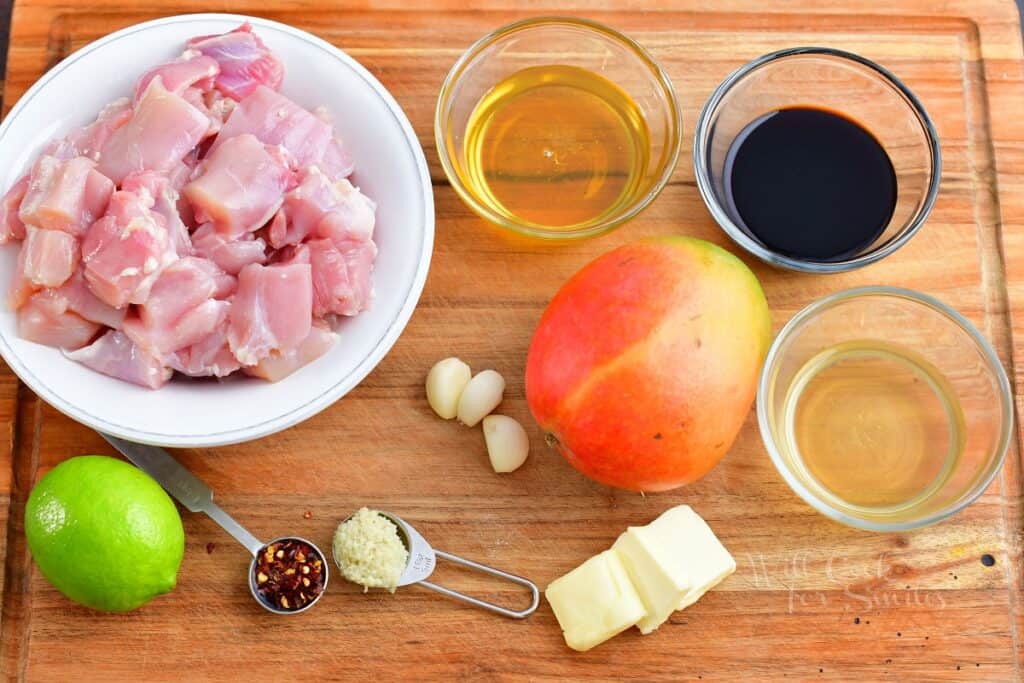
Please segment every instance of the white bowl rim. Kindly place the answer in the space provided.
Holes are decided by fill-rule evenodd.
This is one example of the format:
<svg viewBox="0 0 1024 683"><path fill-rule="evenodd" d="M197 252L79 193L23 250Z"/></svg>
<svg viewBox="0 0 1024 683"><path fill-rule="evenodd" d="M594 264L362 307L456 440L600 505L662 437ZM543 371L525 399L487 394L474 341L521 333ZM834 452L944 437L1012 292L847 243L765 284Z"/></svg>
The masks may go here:
<svg viewBox="0 0 1024 683"><path fill-rule="evenodd" d="M0 334L0 355L11 369L33 392L62 413L87 426L134 442L173 447L206 447L228 445L254 440L286 429L324 410L357 386L376 366L390 350L406 326L422 294L432 256L435 222L432 184L424 153L414 129L398 103L382 84L364 67L342 50L314 35L283 23L249 15L229 13L192 13L160 18L132 25L109 34L80 48L50 69L25 92L0 124L0 140L6 134L23 108L57 76L70 65L101 47L130 35L160 26L182 23L218 22L247 23L281 32L315 47L354 72L381 98L402 130L419 172L421 193L418 199L422 207L423 225L417 271L410 282L403 306L381 335L371 351L356 367L326 390L288 411L259 423L222 431L199 434L154 432L108 421L64 400L25 366Z"/></svg>

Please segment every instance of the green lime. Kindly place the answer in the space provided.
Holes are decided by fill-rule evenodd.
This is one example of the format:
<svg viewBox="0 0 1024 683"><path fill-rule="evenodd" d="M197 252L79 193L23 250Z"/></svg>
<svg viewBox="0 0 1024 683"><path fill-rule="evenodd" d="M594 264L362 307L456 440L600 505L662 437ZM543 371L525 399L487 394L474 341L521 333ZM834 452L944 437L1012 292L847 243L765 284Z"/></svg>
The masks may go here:
<svg viewBox="0 0 1024 683"><path fill-rule="evenodd" d="M44 576L68 598L97 610L119 612L132 610L175 587L177 574L184 552L184 531L178 511L170 498L154 480L137 468L123 461L103 456L90 455L71 458L54 468L41 479L30 494L26 507L25 526L28 544L34 559Z"/></svg>

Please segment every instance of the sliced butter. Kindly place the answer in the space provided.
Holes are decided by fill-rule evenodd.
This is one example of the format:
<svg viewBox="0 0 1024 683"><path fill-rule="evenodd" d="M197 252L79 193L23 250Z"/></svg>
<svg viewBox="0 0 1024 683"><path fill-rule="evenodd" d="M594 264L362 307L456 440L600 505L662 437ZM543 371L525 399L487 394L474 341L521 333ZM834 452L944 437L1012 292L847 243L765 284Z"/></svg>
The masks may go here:
<svg viewBox="0 0 1024 683"><path fill-rule="evenodd" d="M653 524L643 527L631 527L618 538L613 547L618 554L648 613L637 625L643 634L648 634L665 622L688 593L690 586L688 575L676 556L680 549L665 526L657 527Z"/></svg>
<svg viewBox="0 0 1024 683"><path fill-rule="evenodd" d="M736 570L735 562L703 519L688 506L682 505L668 510L648 525L641 527L631 527L618 539L613 547L620 555L633 583L645 605L648 615L637 624L641 632L647 634L659 627L675 610L684 608L694 603L707 591Z"/></svg>
<svg viewBox="0 0 1024 683"><path fill-rule="evenodd" d="M545 595L552 608L562 630L567 646L578 651L586 651L636 624L646 616L646 610L617 553L609 549L591 558L575 569L552 582L545 591Z"/></svg>

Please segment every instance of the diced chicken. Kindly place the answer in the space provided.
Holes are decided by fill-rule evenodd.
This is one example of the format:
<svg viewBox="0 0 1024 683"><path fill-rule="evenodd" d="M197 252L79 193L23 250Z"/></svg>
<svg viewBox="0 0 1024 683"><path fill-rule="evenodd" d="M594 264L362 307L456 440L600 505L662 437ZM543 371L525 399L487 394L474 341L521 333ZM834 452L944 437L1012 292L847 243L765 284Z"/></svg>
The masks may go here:
<svg viewBox="0 0 1024 683"><path fill-rule="evenodd" d="M318 166L332 179L339 179L346 178L353 173L355 166L354 160L339 138L333 136L322 157L318 162Z"/></svg>
<svg viewBox="0 0 1024 683"><path fill-rule="evenodd" d="M300 184L285 195L283 211L287 218L286 229L272 223L267 235L272 247L279 248L289 244L297 244L312 235L329 238L339 242L347 240L368 240L372 237L375 221L375 204L348 181L344 179L333 182L316 167L310 167L303 172Z"/></svg>
<svg viewBox="0 0 1024 683"><path fill-rule="evenodd" d="M131 174L125 178L122 184L122 190L134 193L142 197L145 192L145 203L152 202L152 211L163 216L172 247L179 257L190 255L192 251L191 241L188 229L184 223L178 210L179 192L172 184L179 181L185 167L183 162L168 174L151 171L145 171Z"/></svg>
<svg viewBox="0 0 1024 683"><path fill-rule="evenodd" d="M130 303L140 304L145 302L151 288L161 270L177 258L172 246L163 216L152 211L152 197L138 195L132 192L118 191L111 198L107 213L88 230L82 245L82 258L85 265L85 275L91 289L104 302L116 308L121 308Z"/></svg>
<svg viewBox="0 0 1024 683"><path fill-rule="evenodd" d="M123 333L112 329L90 345L77 351L64 354L69 358L103 374L148 388L157 389L168 381L173 373L171 367L166 367L160 358L140 348Z"/></svg>
<svg viewBox="0 0 1024 683"><path fill-rule="evenodd" d="M122 326L122 331L138 346L158 356L162 357L191 345L205 338L227 319L231 302L208 299L186 311L172 323L161 322L152 324L143 321L141 317L128 316Z"/></svg>
<svg viewBox="0 0 1024 683"><path fill-rule="evenodd" d="M126 308L119 309L108 305L99 299L89 287L84 275L82 268L77 268L72 276L56 291L67 300L68 309L85 319L104 326L116 329L120 328L127 312Z"/></svg>
<svg viewBox="0 0 1024 683"><path fill-rule="evenodd" d="M171 93L182 95L186 89L194 87L201 92L212 88L214 81L220 70L218 62L211 57L189 50L179 60L158 66L147 72L140 78L135 87L134 98L135 102L139 101L152 81L156 78L160 78L165 89Z"/></svg>
<svg viewBox="0 0 1024 683"><path fill-rule="evenodd" d="M331 126L283 95L265 87L259 87L250 95L238 103L214 142L213 149L218 148L234 137L245 134L255 135L262 142L269 145L279 145L290 153L299 167L319 164L329 151L333 166L344 166L344 152L340 148L340 143L334 144L334 135Z"/></svg>
<svg viewBox="0 0 1024 683"><path fill-rule="evenodd" d="M213 376L218 377L224 377L240 369L241 365L229 348L226 337L228 324L226 320L210 334L201 340L185 348L180 350L168 357L168 363L176 370L190 376L197 377Z"/></svg>
<svg viewBox="0 0 1024 683"><path fill-rule="evenodd" d="M224 274L215 265L205 259L186 257L176 261L164 269L152 287L146 302L138 308L138 318L130 317L124 322L123 329L136 344L159 355L166 355L202 340L214 331L226 319L230 303L212 299L220 286L219 276Z"/></svg>
<svg viewBox="0 0 1024 683"><path fill-rule="evenodd" d="M276 382L324 355L334 346L338 339L338 335L325 326L315 325L310 330L309 335L296 347L283 353L273 353L260 361L254 366L244 368L246 374L262 378L272 382Z"/></svg>
<svg viewBox="0 0 1024 683"><path fill-rule="evenodd" d="M312 285L310 267L304 264L265 266L254 264L244 267L239 276L238 289L233 300L229 319L228 340L231 350L242 365L252 366L275 351L282 355L297 347L310 332L312 315Z"/></svg>
<svg viewBox="0 0 1024 683"><path fill-rule="evenodd" d="M254 263L262 264L266 262L266 245L263 239L253 237L252 233L246 233L234 240L230 240L216 231L212 223L201 225L192 235L192 242L196 255L210 260L227 273L235 276L247 265Z"/></svg>
<svg viewBox="0 0 1024 683"><path fill-rule="evenodd" d="M114 131L129 121L132 115L131 100L127 98L120 98L107 105L92 124L73 130L63 138L56 140L45 149L43 153L65 161L79 156L84 156L94 161L98 160L101 150Z"/></svg>
<svg viewBox="0 0 1024 683"><path fill-rule="evenodd" d="M377 250L373 241L350 241L337 244L327 239L311 240L303 246L308 247L313 285L313 314L318 318L330 313L352 316L368 308L372 297L371 275Z"/></svg>
<svg viewBox="0 0 1024 683"><path fill-rule="evenodd" d="M240 135L217 147L199 167L197 177L184 187L183 193L194 206L197 220L213 222L217 231L230 239L259 228L271 218L281 205L285 193L292 181L292 174L275 149L262 143L251 135Z"/></svg>
<svg viewBox="0 0 1024 683"><path fill-rule="evenodd" d="M375 203L346 180L342 178L331 185L332 197L335 201L324 213L313 233L319 237L328 238L339 244L345 241L367 241L372 238L375 225Z"/></svg>
<svg viewBox="0 0 1024 683"><path fill-rule="evenodd" d="M226 121L237 104L235 100L225 96L216 90L201 90L196 87L189 87L182 94L183 98L206 115L209 121L209 127L205 136L208 140L219 133Z"/></svg>
<svg viewBox="0 0 1024 683"><path fill-rule="evenodd" d="M112 182L94 169L95 163L86 157L77 157L64 161L45 155L40 157L33 167L23 200L20 205L19 218L23 224L51 230L61 230L77 236L83 234L96 219L103 214L114 188Z"/></svg>
<svg viewBox="0 0 1024 683"><path fill-rule="evenodd" d="M145 303L139 307L139 315L142 321L151 326L171 326L186 313L212 297L216 288L214 273L207 267L205 260L193 257L184 257L166 267L155 282Z"/></svg>
<svg viewBox="0 0 1024 683"><path fill-rule="evenodd" d="M21 308L33 294L39 290L39 286L33 283L27 276L25 272L25 256L23 248L19 253L15 268L8 288L7 299L7 305L12 310L17 310Z"/></svg>
<svg viewBox="0 0 1024 683"><path fill-rule="evenodd" d="M28 188L30 177L27 173L17 181L4 195L0 202L0 244L5 244L12 240L22 240L25 236L25 226L19 216L20 206Z"/></svg>
<svg viewBox="0 0 1024 683"><path fill-rule="evenodd" d="M267 242L272 245L282 246L289 243L288 224L287 215L282 207L274 216L266 226L264 232Z"/></svg>
<svg viewBox="0 0 1024 683"><path fill-rule="evenodd" d="M68 300L55 290L43 290L31 296L25 304L17 311L18 336L31 341L49 346L67 349L77 349L89 343L101 329L101 325L88 321L68 309Z"/></svg>
<svg viewBox="0 0 1024 683"><path fill-rule="evenodd" d="M19 254L19 267L28 281L40 288L54 288L60 286L71 277L77 266L80 258L79 242L73 235L57 230L45 230L28 226L26 238Z"/></svg>
<svg viewBox="0 0 1024 683"><path fill-rule="evenodd" d="M160 78L154 78L135 107L130 120L114 132L102 147L98 169L116 183L120 183L129 173L146 170L169 171L179 162L203 139L209 126L208 117L180 96L168 91Z"/></svg>
<svg viewBox="0 0 1024 683"><path fill-rule="evenodd" d="M252 31L251 25L246 23L233 31L218 35L196 37L188 41L187 47L216 60L220 66L220 72L215 79L215 87L223 93L237 100L244 98L260 85L267 86L276 90L280 85L284 76L284 68L280 61Z"/></svg>
<svg viewBox="0 0 1024 683"><path fill-rule="evenodd" d="M66 356L104 374L157 389L177 371L196 377L223 377L240 370L252 376L276 382L327 353L339 338L323 320L364 311L372 297L371 274L378 247L373 242L376 205L349 181L354 161L334 129L330 112L322 106L311 112L277 92L283 77L283 65L246 24L225 34L192 38L179 58L151 69L138 80L131 97L111 102L93 122L49 143L28 172L0 197L0 244L22 240L8 295L22 338L65 349Z"/></svg>

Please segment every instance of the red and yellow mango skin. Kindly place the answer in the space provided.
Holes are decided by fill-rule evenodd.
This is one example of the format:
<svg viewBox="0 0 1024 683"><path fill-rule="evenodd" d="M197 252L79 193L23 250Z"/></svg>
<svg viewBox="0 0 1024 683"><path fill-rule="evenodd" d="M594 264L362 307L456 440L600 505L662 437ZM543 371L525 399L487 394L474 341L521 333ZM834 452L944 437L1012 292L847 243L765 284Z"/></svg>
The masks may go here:
<svg viewBox="0 0 1024 683"><path fill-rule="evenodd" d="M594 480L623 489L652 492L670 489L696 481L718 463L735 439L753 403L759 372L771 338L771 321L766 299L756 278L742 261L718 246L699 239L673 236L649 239L625 245L591 262L564 284L544 312L531 343L526 364L526 396L535 420L557 441L557 447L575 468Z"/></svg>

